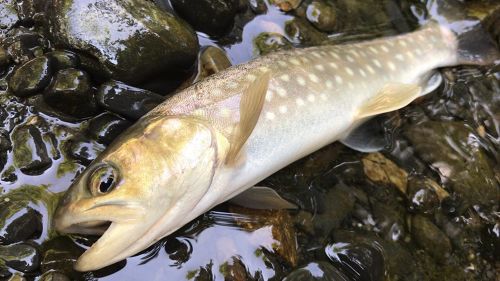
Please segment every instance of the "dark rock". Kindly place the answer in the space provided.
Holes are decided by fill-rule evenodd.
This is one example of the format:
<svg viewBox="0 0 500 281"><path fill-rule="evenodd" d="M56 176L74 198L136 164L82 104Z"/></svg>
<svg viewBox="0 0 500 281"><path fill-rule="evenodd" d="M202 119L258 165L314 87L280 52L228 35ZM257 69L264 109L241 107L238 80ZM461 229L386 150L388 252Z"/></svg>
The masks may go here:
<svg viewBox="0 0 500 281"><path fill-rule="evenodd" d="M24 63L30 60L43 55L44 50L48 48L48 41L40 34L32 30L23 27L15 28L8 32L7 37L2 42L9 56L15 63L19 64Z"/></svg>
<svg viewBox="0 0 500 281"><path fill-rule="evenodd" d="M47 145L44 141L40 129L34 125L22 125L14 130L12 134L14 164L25 174L30 175L40 175L52 165L52 159L49 157Z"/></svg>
<svg viewBox="0 0 500 281"><path fill-rule="evenodd" d="M190 27L170 14L157 7L151 1L133 0L120 0L51 1L46 10L49 34L57 44L92 55L100 61L110 76L115 79L129 83L136 84L158 75L165 70L191 67L195 59L198 49L197 37Z"/></svg>
<svg viewBox="0 0 500 281"><path fill-rule="evenodd" d="M82 274L73 270L73 266L77 259L84 251L84 250L76 244L68 236L59 236L55 238L45 242L42 244L42 248L41 271L44 272L54 271L59 272L67 276L71 280L82 280Z"/></svg>
<svg viewBox="0 0 500 281"><path fill-rule="evenodd" d="M40 91L48 85L50 81L52 73L51 63L49 58L42 56L43 57L38 57L27 62L20 66L14 73L9 82L9 86L13 93L18 96L23 97L35 94Z"/></svg>
<svg viewBox="0 0 500 281"><path fill-rule="evenodd" d="M384 280L384 274L386 270L385 265L385 254L384 249L378 240L370 237L359 237L353 233L345 231L340 231L333 234L335 242L328 245L325 249L325 253L336 266L350 279L347 280L360 281L369 281Z"/></svg>
<svg viewBox="0 0 500 281"><path fill-rule="evenodd" d="M497 180L496 181L492 162L482 147L481 140L474 131L462 122L445 122L430 121L411 126L405 133L406 137L412 142L417 153L423 160L431 165L438 171L445 181L447 181L464 202L462 209L474 204L481 204L490 205L498 202L498 191L500 187Z"/></svg>
<svg viewBox="0 0 500 281"><path fill-rule="evenodd" d="M266 2L263 0L249 0L249 5L253 12L257 14L262 14L266 13L268 9L267 8Z"/></svg>
<svg viewBox="0 0 500 281"><path fill-rule="evenodd" d="M57 71L70 68L74 68L78 66L80 61L78 56L76 54L69 51L54 51L47 53L46 56L50 57L52 60L54 71Z"/></svg>
<svg viewBox="0 0 500 281"><path fill-rule="evenodd" d="M11 276L12 276L12 274L7 267L0 265L0 277L2 280L6 280L7 279Z"/></svg>
<svg viewBox="0 0 500 281"><path fill-rule="evenodd" d="M200 0L196 1L184 0L172 0L171 2L176 12L193 26L196 30L215 36L220 36L225 34L233 26L235 17L239 6L238 0Z"/></svg>
<svg viewBox="0 0 500 281"><path fill-rule="evenodd" d="M412 209L419 211L423 213L427 213L432 214L440 205L440 201L438 196L434 190L429 187L429 182L425 179L418 177L410 177L408 184L408 191L407 189L408 196Z"/></svg>
<svg viewBox="0 0 500 281"><path fill-rule="evenodd" d="M74 159L81 162L84 165L88 165L104 150L104 146L94 141L90 140L72 140L69 145L69 149L68 154Z"/></svg>
<svg viewBox="0 0 500 281"><path fill-rule="evenodd" d="M98 92L97 97L99 104L110 111L121 115L131 120L137 120L158 105L164 101L164 97L149 91L129 86L117 81L111 81L101 86Z"/></svg>
<svg viewBox="0 0 500 281"><path fill-rule="evenodd" d="M6 65L10 62L10 57L6 50L1 47L0 48L0 67L4 67Z"/></svg>
<svg viewBox="0 0 500 281"><path fill-rule="evenodd" d="M295 270L290 273L283 281L351 281L344 274L329 263L320 261L322 262L312 262L305 266Z"/></svg>
<svg viewBox="0 0 500 281"><path fill-rule="evenodd" d="M31 208L26 208L17 213L10 217L8 222L0 229L0 244L11 244L24 241L30 239L35 239L39 237L43 229L42 221L42 217L40 213L35 210Z"/></svg>
<svg viewBox="0 0 500 281"><path fill-rule="evenodd" d="M321 194L317 200L319 206L316 214L315 215L314 223L317 235L321 234L326 235L331 232L331 230L340 226L342 222L350 213L354 209L355 198L352 193L353 188L342 184L338 184L332 188L325 194ZM331 204L332 200L336 202L335 204Z"/></svg>
<svg viewBox="0 0 500 281"><path fill-rule="evenodd" d="M71 279L65 275L59 272L55 271L51 271L47 272L41 276L40 277L39 281L70 281Z"/></svg>
<svg viewBox="0 0 500 281"><path fill-rule="evenodd" d="M336 25L336 11L330 2L314 0L307 8L307 19L317 28L322 31L327 32L331 32L335 31Z"/></svg>
<svg viewBox="0 0 500 281"><path fill-rule="evenodd" d="M7 266L18 271L25 272L25 273L34 271L39 268L40 264L40 253L38 249L34 246L30 244L24 243L6 246L0 246L0 259L4 261Z"/></svg>
<svg viewBox="0 0 500 281"><path fill-rule="evenodd" d="M451 254L452 248L451 243L448 237L435 225L431 221L425 217L421 215L415 215L412 219L412 234L417 243L427 252L431 255L438 261L443 262Z"/></svg>
<svg viewBox="0 0 500 281"><path fill-rule="evenodd" d="M291 49L292 45L286 38L286 37L278 33L272 33L266 32L260 34L254 38L254 43L260 55L265 55L278 50Z"/></svg>
<svg viewBox="0 0 500 281"><path fill-rule="evenodd" d="M285 27L285 31L289 38L291 38L292 42L298 44L302 44L306 46L320 45L328 39L326 34L322 33L316 29L308 22L299 18L295 18L286 22Z"/></svg>
<svg viewBox="0 0 500 281"><path fill-rule="evenodd" d="M270 0L269 3L276 6L281 10L285 12L289 12L298 8L302 2L304 0Z"/></svg>
<svg viewBox="0 0 500 281"><path fill-rule="evenodd" d="M92 119L89 124L88 131L89 135L93 138L99 143L103 144L108 145L120 134L133 124L132 123L123 118L111 113L104 113Z"/></svg>
<svg viewBox="0 0 500 281"><path fill-rule="evenodd" d="M7 135L7 134L0 130L0 170L3 170L7 161L8 153L9 149L10 151L12 147L9 137ZM0 111L1 113L1 109Z"/></svg>
<svg viewBox="0 0 500 281"><path fill-rule="evenodd" d="M79 117L86 117L94 115L97 111L97 107L94 96L94 90L91 85L90 77L83 71L71 68L61 70L55 75L54 79L44 94L44 100L51 106L59 111L72 116Z"/></svg>

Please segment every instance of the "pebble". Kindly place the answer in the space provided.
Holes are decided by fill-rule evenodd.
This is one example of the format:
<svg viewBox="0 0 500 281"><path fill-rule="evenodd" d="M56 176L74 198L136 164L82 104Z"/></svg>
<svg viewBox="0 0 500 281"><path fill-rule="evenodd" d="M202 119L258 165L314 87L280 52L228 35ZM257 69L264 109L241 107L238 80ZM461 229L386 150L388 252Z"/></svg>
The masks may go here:
<svg viewBox="0 0 500 281"><path fill-rule="evenodd" d="M22 97L26 97L37 93L44 89L50 82L52 74L52 69L50 59L45 56L41 56L33 59L25 63L16 69L9 81L9 87L15 95Z"/></svg>
<svg viewBox="0 0 500 281"><path fill-rule="evenodd" d="M0 246L0 259L4 261L5 265L15 270L20 271L25 273L32 272L39 268L40 264L40 252L34 244L23 243L19 244L5 246Z"/></svg>
<svg viewBox="0 0 500 281"><path fill-rule="evenodd" d="M106 145L109 145L115 138L133 124L131 122L115 114L106 112L90 120L88 130L89 135L99 143Z"/></svg>

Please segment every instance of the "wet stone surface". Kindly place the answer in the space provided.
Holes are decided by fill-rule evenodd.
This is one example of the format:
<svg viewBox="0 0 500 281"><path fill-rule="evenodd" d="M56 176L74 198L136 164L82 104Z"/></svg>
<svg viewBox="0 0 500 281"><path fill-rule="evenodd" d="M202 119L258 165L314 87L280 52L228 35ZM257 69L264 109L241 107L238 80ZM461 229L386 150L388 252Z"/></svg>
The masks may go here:
<svg viewBox="0 0 500 281"><path fill-rule="evenodd" d="M399 111L382 116L384 131L391 144L378 153L358 153L336 142L294 163L263 181L262 185L270 187L298 206L300 210L251 210L225 203L206 213L136 256L95 272L81 273L73 269L74 262L97 238L92 236L63 236L53 231L51 219L58 201L76 176L128 127L171 95L232 65L272 52L315 45L356 41L409 32L424 22L428 1L274 0L235 0L167 1L120 0L106 1L25 1L0 0L0 280L125 280L138 276L145 280L158 280L166 276L174 280L240 281L253 280L411 280L496 280L498 275L499 228L498 223L499 197L500 77L499 66L443 68L444 84L435 91ZM500 43L499 13L494 13L494 1L465 1L472 11L468 14L481 17L487 28Z"/></svg>

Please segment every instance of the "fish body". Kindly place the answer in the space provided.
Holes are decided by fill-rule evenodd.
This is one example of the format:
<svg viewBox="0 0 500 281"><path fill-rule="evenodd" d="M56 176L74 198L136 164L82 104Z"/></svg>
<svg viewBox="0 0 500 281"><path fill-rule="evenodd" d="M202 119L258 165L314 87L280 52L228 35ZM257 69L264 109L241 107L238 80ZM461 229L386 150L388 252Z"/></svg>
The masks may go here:
<svg viewBox="0 0 500 281"><path fill-rule="evenodd" d="M283 167L337 140L345 140L352 130L372 116L404 107L415 99L435 89L441 81L433 69L462 63L457 38L451 31L436 24L430 24L424 28L408 34L365 42L332 46L322 46L275 53L215 74L167 100L141 119L102 153L74 183L61 203L56 215L56 228L62 232L101 233L104 221L112 223L96 243L80 257L75 268L83 271L97 269L121 260L139 252L213 207L243 192Z"/></svg>

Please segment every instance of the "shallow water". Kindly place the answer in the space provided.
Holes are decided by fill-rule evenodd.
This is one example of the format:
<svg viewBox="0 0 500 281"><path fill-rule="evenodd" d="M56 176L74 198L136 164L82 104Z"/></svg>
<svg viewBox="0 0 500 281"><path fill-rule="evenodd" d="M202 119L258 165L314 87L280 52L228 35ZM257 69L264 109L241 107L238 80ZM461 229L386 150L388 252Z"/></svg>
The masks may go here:
<svg viewBox="0 0 500 281"><path fill-rule="evenodd" d="M444 83L434 92L403 109L377 118L390 144L381 153L364 154L335 143L293 164L265 180L262 184L276 189L282 196L301 207L298 211L259 211L245 209L226 203L205 214L143 252L124 261L96 272L78 273L71 269L72 262L97 238L76 235L69 237L61 237L50 228L50 216L60 195L88 163L68 153L68 147L82 142L87 144L87 158L92 159L105 147L92 140L86 133L87 122L63 119L36 98L22 99L0 91L2 132L14 142L27 126L35 126L47 148L50 167L39 174L35 171L28 175L15 165L18 145L7 151L5 165L0 174L0 207L7 220L2 226L10 224L17 217L8 215L30 208L42 214L42 228L29 240L39 244L41 266L30 273L21 273L0 263L1 267L18 277L22 275L28 280L39 279L41 274L52 271L60 272L71 279L89 280L281 280L287 276L287 280L338 280L343 273L346 280L497 280L500 249L499 199L500 165L500 64L488 67L462 67L443 69ZM256 12L249 8L238 13L233 29L223 37L215 38L199 32L198 37L201 45L217 45L223 48L233 64L243 63L275 48L289 48L363 40L411 31L426 22L425 1L340 1L327 1L335 7L337 21L334 32L321 32L306 20L309 1L305 1L296 9L287 13L266 2L264 12ZM263 31L282 35L268 42L280 42L268 48L255 48L254 41ZM475 1L468 4L471 13L481 17L490 12L493 1ZM498 11L495 18L488 17L484 20L499 42ZM299 33L286 32L286 23L292 19L300 22ZM439 18L439 11L430 11L433 18ZM299 274L309 271L316 279Z"/></svg>

